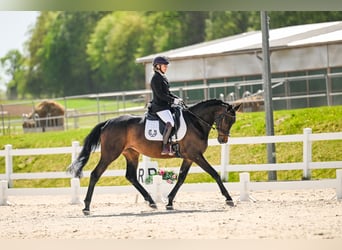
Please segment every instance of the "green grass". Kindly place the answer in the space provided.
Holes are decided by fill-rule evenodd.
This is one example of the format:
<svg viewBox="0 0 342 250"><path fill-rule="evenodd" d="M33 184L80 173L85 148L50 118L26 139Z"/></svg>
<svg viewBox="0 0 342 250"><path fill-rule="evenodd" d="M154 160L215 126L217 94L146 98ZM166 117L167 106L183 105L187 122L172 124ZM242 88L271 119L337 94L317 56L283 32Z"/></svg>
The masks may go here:
<svg viewBox="0 0 342 250"><path fill-rule="evenodd" d="M325 107L278 111L274 112L275 135L302 134L304 128L308 127L312 128L313 133L342 132L342 105L333 107ZM33 148L54 147L71 146L72 141L77 140L82 144L84 138L90 132L90 128L85 128L59 132L38 133L0 136L0 145L2 150L5 144L12 144L13 148ZM65 171L71 160L71 155L45 155L43 156L23 156L13 157L14 173L55 171ZM265 135L265 119L263 111L254 113L238 113L236 122L231 129L231 137L259 136ZM267 163L266 154L266 144L252 144L248 145L230 145L230 164L260 164ZM342 139L332 141L318 141L313 143L313 161L342 161ZM276 143L276 162L281 163L302 161L302 143ZM69 179L52 179L50 180L19 180L14 182L14 187L61 187L70 185ZM213 165L220 165L220 146L210 146L205 153L205 157ZM277 180L300 180L302 176L302 171L277 171ZM128 181L123 177L102 177L97 185L129 185ZM335 178L335 169L312 170L312 179ZM215 181L207 174L189 174L186 183L209 182ZM160 168L180 166L182 159L151 159L157 161ZM269 178L266 171L251 172L251 181L265 181ZM125 161L123 156L121 156L110 165L108 169L125 169ZM87 165L84 170L92 170L99 159L99 153L93 153ZM229 174L229 181L238 181L238 173L233 172ZM4 157L0 157L0 174L5 172ZM82 187L88 185L88 178L82 178L81 183ZM212 130L209 138L216 138L217 132Z"/></svg>
<svg viewBox="0 0 342 250"><path fill-rule="evenodd" d="M116 97L109 97L107 98L102 98L97 102L96 98L72 99L67 99L65 103L65 101L58 101L61 105L66 106L67 106L68 109L87 110L90 112L97 112L98 108L102 111L110 110L111 111L116 111L123 108L128 108L138 106L145 106L145 103L143 101L139 102L134 102L127 100L124 102L123 100Z"/></svg>

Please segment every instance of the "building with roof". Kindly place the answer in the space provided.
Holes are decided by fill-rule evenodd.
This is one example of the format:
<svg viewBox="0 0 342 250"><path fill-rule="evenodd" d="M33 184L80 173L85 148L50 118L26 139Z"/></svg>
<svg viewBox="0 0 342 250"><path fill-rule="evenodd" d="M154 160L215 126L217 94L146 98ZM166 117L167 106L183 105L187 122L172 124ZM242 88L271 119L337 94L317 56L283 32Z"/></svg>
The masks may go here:
<svg viewBox="0 0 342 250"><path fill-rule="evenodd" d="M294 108L329 105L342 105L342 21L321 23L309 24L272 29L269 32L270 59L273 89L273 103L275 109ZM262 32L257 30L249 32L184 47L138 58L135 62L144 64L146 86L149 90L149 83L153 73L151 62L156 55L163 55L168 57L171 63L167 73L167 77L174 88L182 91L183 98L195 101L199 99L216 98L223 95L226 99L235 100L247 95L256 95L262 92ZM190 91L191 87L203 85L203 90Z"/></svg>

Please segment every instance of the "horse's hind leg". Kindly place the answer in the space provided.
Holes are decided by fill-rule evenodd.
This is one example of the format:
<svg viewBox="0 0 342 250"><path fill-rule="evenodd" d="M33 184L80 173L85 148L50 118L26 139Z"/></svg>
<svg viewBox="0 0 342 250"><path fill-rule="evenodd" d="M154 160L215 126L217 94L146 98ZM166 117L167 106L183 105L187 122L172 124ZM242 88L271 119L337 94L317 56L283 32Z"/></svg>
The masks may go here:
<svg viewBox="0 0 342 250"><path fill-rule="evenodd" d="M157 208L156 204L149 193L146 190L138 181L137 178L137 169L139 157L139 153L133 150L127 150L122 154L125 156L127 164L126 175L127 180L129 180L132 184L141 194L144 198L149 204L149 206L153 208Z"/></svg>
<svg viewBox="0 0 342 250"><path fill-rule="evenodd" d="M85 209L84 207L83 212L85 215L89 215L90 213L90 205L94 189L95 186L99 179L103 173L107 168L107 166L114 160L106 161L104 160L102 156L101 157L101 158L95 169L91 172L90 179L87 192L86 197L84 201L85 205Z"/></svg>
<svg viewBox="0 0 342 250"><path fill-rule="evenodd" d="M180 187L183 184L192 163L192 161L184 160L183 161L180 169L178 178L174 188L171 191L168 196L168 204L166 205L166 209L169 210L173 210L173 202L174 198Z"/></svg>

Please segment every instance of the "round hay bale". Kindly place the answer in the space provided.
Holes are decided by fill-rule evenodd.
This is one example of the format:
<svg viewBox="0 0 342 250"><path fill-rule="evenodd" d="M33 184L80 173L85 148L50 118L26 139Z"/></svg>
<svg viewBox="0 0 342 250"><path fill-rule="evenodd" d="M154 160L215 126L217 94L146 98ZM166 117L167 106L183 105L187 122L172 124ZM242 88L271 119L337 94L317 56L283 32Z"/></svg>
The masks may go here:
<svg viewBox="0 0 342 250"><path fill-rule="evenodd" d="M45 100L35 106L34 112L38 114L40 118L41 117L47 117L48 115L53 116L63 116L65 112L65 111L64 107L60 104L54 101L46 100Z"/></svg>

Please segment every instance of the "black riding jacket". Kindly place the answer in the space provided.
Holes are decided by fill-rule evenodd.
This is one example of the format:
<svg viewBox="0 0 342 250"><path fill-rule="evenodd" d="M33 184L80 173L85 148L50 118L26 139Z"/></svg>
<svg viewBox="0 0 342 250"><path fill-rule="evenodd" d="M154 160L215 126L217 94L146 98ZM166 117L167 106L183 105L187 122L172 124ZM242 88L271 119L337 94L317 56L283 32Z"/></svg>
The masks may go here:
<svg viewBox="0 0 342 250"><path fill-rule="evenodd" d="M155 72L151 80L151 88L153 92L153 98L151 102L152 106L151 107L151 111L154 113L162 110L169 109L171 108L171 104L175 101L173 100L179 97L170 92L169 87L169 83L166 77L160 73L156 71Z"/></svg>

